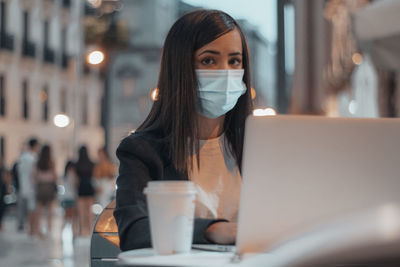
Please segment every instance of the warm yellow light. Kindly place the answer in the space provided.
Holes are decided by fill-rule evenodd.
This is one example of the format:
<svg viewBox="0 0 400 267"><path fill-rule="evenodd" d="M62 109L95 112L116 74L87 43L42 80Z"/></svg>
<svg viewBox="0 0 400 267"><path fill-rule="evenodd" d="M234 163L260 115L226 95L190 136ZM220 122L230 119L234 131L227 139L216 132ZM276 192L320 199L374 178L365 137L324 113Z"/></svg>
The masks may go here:
<svg viewBox="0 0 400 267"><path fill-rule="evenodd" d="M90 5L94 8L97 8L101 6L102 2L102 0L87 0Z"/></svg>
<svg viewBox="0 0 400 267"><path fill-rule="evenodd" d="M87 57L87 62L90 64L95 65L99 64L104 61L104 56L103 52L99 51L100 50L97 50L90 52Z"/></svg>
<svg viewBox="0 0 400 267"><path fill-rule="evenodd" d="M55 114L53 121L55 125L56 126L62 128L63 128L69 125L70 121L69 117L67 115L63 114L57 114L56 116Z"/></svg>
<svg viewBox="0 0 400 267"><path fill-rule="evenodd" d="M156 88L152 90L151 95L151 99L154 101L158 100L158 96L159 92L158 88Z"/></svg>
<svg viewBox="0 0 400 267"><path fill-rule="evenodd" d="M354 64L359 65L361 64L363 60L363 56L359 53L354 53L352 57L352 60Z"/></svg>
<svg viewBox="0 0 400 267"><path fill-rule="evenodd" d="M256 96L256 90L253 88L251 88L251 99L254 100Z"/></svg>
<svg viewBox="0 0 400 267"><path fill-rule="evenodd" d="M253 110L253 115L256 116L274 116L278 114L276 112L275 109L271 108L266 108L264 109L257 109Z"/></svg>

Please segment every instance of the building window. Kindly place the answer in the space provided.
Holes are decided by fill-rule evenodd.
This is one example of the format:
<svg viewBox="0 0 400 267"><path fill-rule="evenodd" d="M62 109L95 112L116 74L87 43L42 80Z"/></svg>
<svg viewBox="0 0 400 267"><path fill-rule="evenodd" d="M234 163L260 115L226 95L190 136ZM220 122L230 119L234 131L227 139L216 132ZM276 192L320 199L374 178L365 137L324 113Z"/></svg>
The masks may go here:
<svg viewBox="0 0 400 267"><path fill-rule="evenodd" d="M6 3L2 1L0 1L0 30L1 34L4 34L6 30Z"/></svg>
<svg viewBox="0 0 400 267"><path fill-rule="evenodd" d="M67 36L67 31L65 27L63 29L62 27L61 34L61 51L63 54L66 53Z"/></svg>
<svg viewBox="0 0 400 267"><path fill-rule="evenodd" d="M22 53L24 56L31 57L35 57L35 44L31 42L30 43L29 37L30 39L29 22L29 15L28 11L24 11L23 14L23 24L22 49Z"/></svg>
<svg viewBox="0 0 400 267"><path fill-rule="evenodd" d="M50 49L49 42L49 30L50 26L49 21L45 20L43 26L43 39L44 45L43 50L43 58L44 62L49 63L54 63L55 59L54 51Z"/></svg>
<svg viewBox="0 0 400 267"><path fill-rule="evenodd" d="M87 125L88 123L88 98L87 93L85 93L82 98L82 123L83 125Z"/></svg>
<svg viewBox="0 0 400 267"><path fill-rule="evenodd" d="M62 113L67 113L67 91L64 89L63 88L60 92L60 108Z"/></svg>
<svg viewBox="0 0 400 267"><path fill-rule="evenodd" d="M5 81L4 76L0 76L0 116L5 116L6 114L6 98L5 85Z"/></svg>
<svg viewBox="0 0 400 267"><path fill-rule="evenodd" d="M0 0L0 47L1 49L5 49L11 51L13 51L14 47L14 38L11 34L7 33L7 6L6 2Z"/></svg>
<svg viewBox="0 0 400 267"><path fill-rule="evenodd" d="M28 83L25 79L22 84L22 112L24 120L29 118L29 94Z"/></svg>
<svg viewBox="0 0 400 267"><path fill-rule="evenodd" d="M71 0L62 0L62 7L66 8L70 8L71 6Z"/></svg>
<svg viewBox="0 0 400 267"><path fill-rule="evenodd" d="M43 35L44 33L43 39L44 43L44 47L46 50L49 46L48 47L49 41L49 22L46 20L45 19L43 26L44 24Z"/></svg>
<svg viewBox="0 0 400 267"><path fill-rule="evenodd" d="M68 66L68 62L67 47L67 30L64 26L61 31L61 65L63 68L67 68Z"/></svg>
<svg viewBox="0 0 400 267"><path fill-rule="evenodd" d="M2 136L0 136L0 155L3 160L4 163L5 160L5 138Z"/></svg>
<svg viewBox="0 0 400 267"><path fill-rule="evenodd" d="M49 119L49 104L48 89L46 85L41 92L42 111L42 121L47 122Z"/></svg>
<svg viewBox="0 0 400 267"><path fill-rule="evenodd" d="M26 43L29 39L29 15L28 11L24 11L23 14L23 42Z"/></svg>

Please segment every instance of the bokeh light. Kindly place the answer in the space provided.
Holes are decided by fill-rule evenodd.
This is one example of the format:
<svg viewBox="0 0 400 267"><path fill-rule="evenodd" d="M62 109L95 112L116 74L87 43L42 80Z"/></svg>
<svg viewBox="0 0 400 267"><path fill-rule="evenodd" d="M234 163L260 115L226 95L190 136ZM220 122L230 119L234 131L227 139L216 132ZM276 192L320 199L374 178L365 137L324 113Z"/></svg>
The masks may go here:
<svg viewBox="0 0 400 267"><path fill-rule="evenodd" d="M151 95L151 99L154 101L158 100L158 96L159 92L158 88L156 88L152 90Z"/></svg>
<svg viewBox="0 0 400 267"><path fill-rule="evenodd" d="M359 65L361 64L363 60L363 56L359 53L354 53L352 57L352 60L354 64Z"/></svg>
<svg viewBox="0 0 400 267"><path fill-rule="evenodd" d="M70 121L70 119L67 115L63 114L57 114L56 116L55 114L53 121L55 125L56 126L62 128L63 128L69 125Z"/></svg>
<svg viewBox="0 0 400 267"><path fill-rule="evenodd" d="M104 53L98 50L96 50L91 52L90 52L87 57L87 61L88 63L93 65L97 65L103 62L104 58Z"/></svg>
<svg viewBox="0 0 400 267"><path fill-rule="evenodd" d="M277 115L277 111L276 113L275 109L268 107L270 108L261 109L257 109L253 110L253 115L256 116L273 116Z"/></svg>

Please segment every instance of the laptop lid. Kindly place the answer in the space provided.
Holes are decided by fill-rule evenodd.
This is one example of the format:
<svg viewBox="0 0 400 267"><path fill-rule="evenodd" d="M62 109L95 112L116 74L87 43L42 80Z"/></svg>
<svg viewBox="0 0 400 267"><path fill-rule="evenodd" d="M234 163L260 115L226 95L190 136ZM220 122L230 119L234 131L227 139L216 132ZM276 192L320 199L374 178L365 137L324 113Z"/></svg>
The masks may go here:
<svg viewBox="0 0 400 267"><path fill-rule="evenodd" d="M243 180L238 220L237 251L240 254L252 252L264 252L300 234L336 219L340 218L381 205L400 204L400 119L378 119L332 118L312 116L250 116L247 120L244 146L242 172Z"/></svg>

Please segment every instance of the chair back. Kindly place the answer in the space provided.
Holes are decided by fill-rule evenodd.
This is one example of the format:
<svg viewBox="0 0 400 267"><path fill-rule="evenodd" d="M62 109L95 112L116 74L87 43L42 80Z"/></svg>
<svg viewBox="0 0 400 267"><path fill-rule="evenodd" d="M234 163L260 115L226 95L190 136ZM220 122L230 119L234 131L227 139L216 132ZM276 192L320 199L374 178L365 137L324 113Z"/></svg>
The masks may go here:
<svg viewBox="0 0 400 267"><path fill-rule="evenodd" d="M119 241L118 228L115 220L113 214L115 207L115 200L108 205L96 219L93 229L93 232L91 238L90 252L91 262L91 267L112 267L117 266L117 257L120 252L119 245Z"/></svg>

